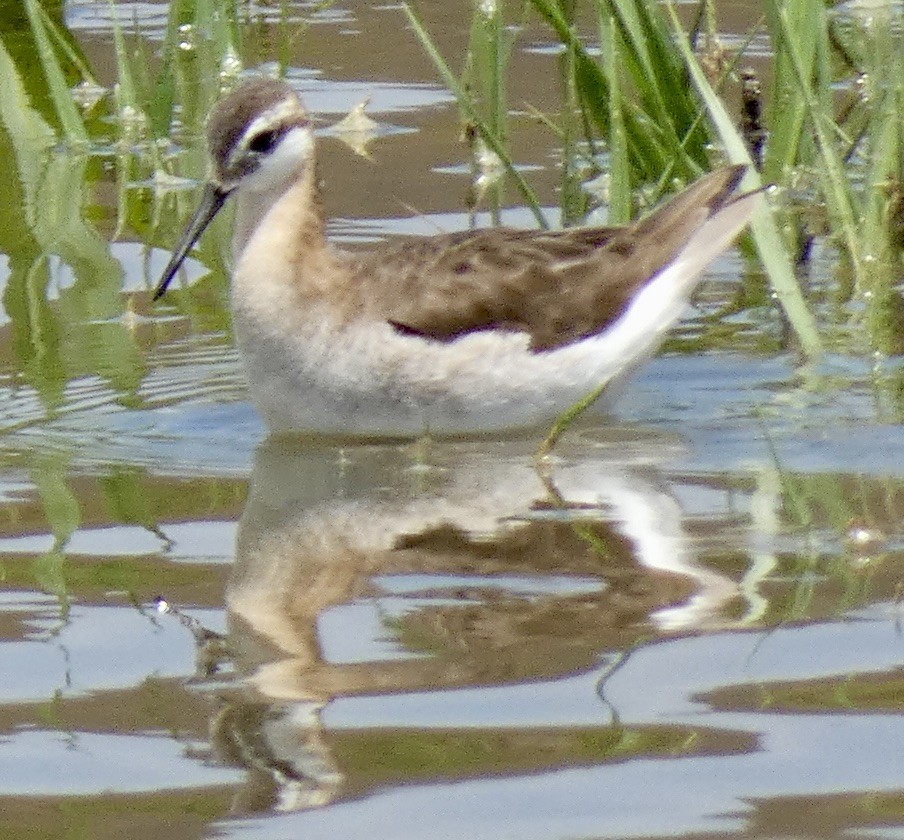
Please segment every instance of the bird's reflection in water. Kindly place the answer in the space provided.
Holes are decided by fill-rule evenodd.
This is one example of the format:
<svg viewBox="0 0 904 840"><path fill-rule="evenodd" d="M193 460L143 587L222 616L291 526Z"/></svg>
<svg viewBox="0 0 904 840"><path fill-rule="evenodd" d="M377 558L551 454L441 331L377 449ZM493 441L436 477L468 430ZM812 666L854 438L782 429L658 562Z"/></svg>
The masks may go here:
<svg viewBox="0 0 904 840"><path fill-rule="evenodd" d="M246 789L239 810L306 809L352 793L322 733L322 709L339 698L529 683L590 670L642 640L669 630L698 627L717 617L738 591L732 582L695 565L677 503L656 473L655 462L668 455L672 442L660 439L632 440L634 433L623 430L573 447L541 471L534 465L530 441L431 443L425 446L268 442L257 453L248 501L239 526L235 567L227 593L230 649L255 701L243 700L222 710L216 728L220 756L259 770Z"/></svg>

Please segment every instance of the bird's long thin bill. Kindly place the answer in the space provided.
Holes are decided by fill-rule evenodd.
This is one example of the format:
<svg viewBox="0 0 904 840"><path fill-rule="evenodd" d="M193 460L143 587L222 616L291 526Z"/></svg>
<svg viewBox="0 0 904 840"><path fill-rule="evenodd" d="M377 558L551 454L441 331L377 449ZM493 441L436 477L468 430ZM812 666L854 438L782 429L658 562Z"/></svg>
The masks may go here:
<svg viewBox="0 0 904 840"><path fill-rule="evenodd" d="M185 230L169 262L153 295L153 300L158 300L164 293L187 255L226 200L228 193L213 183L208 183L205 188L200 201L191 220Z"/></svg>

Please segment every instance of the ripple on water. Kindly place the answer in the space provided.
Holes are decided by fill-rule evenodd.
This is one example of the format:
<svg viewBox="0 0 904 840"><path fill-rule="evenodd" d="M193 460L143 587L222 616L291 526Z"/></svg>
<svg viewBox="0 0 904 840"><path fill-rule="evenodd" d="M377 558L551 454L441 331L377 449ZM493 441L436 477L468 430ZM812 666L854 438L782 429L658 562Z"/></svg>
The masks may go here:
<svg viewBox="0 0 904 840"><path fill-rule="evenodd" d="M59 405L48 411L35 390L29 387L0 387L0 424L6 431L2 446L8 460L17 452L69 454L72 468L92 471L113 464L132 464L164 472L188 474L232 474L248 472L253 449L263 434L262 425L248 402L244 374L238 352L219 336L194 336L165 344L148 354L149 371L134 394L117 393L109 382L97 376L80 377L68 382Z"/></svg>

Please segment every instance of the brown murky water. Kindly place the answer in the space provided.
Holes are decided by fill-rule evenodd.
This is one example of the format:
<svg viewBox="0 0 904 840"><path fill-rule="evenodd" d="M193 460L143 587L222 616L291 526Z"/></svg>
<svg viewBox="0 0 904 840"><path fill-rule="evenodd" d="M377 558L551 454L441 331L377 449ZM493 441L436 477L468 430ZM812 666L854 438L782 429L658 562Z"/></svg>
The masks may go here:
<svg viewBox="0 0 904 840"><path fill-rule="evenodd" d="M904 683L902 677L904 449L896 361L837 354L814 367L799 367L754 265L735 252L722 259L665 351L627 389L614 418L594 417L569 434L546 471L532 465L536 438L396 446L267 441L249 404L224 305L224 277L195 261L187 274L199 287L196 308L150 307L145 294L173 241L135 211L122 221L122 190L109 148L88 156L56 151L32 179L14 115L35 85L3 67L3 315L0 343L0 837L461 838L696 837L890 838L904 836ZM286 49L289 77L327 127L368 94L379 129L364 159L334 138L321 142L331 234L343 243L468 226L472 174L456 111L395 6L349 2L318 13L291 1L282 10L314 22L286 40L277 5L250 4L242 51L252 69ZM561 178L557 140L524 107L559 108L555 51L541 26L530 23L518 38L509 90L515 155L554 218ZM55 7L105 86L117 78L108 3L82 0ZM450 58L464 50L471 11L457 2L423 9L427 23ZM116 5L149 51L158 48L166 18L166 3L122 3ZM746 31L756 4L725 4L721 23L728 34ZM532 224L511 190L499 200L507 222ZM9 13L4 45L24 37L24 23ZM184 155L186 175L202 175L195 146ZM171 232L179 226L172 195L162 199ZM177 188L178 212L185 213L192 195Z"/></svg>

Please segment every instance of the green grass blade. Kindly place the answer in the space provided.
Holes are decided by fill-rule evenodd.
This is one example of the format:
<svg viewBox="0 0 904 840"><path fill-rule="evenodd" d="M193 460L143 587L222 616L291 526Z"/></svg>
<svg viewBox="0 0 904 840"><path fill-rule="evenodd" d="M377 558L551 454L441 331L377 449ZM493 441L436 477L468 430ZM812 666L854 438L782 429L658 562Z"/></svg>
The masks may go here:
<svg viewBox="0 0 904 840"><path fill-rule="evenodd" d="M705 168L707 162L705 126L693 131L697 108L687 84L687 74L657 5L645 0L597 0L597 5L606 9L619 29L622 59L621 66L627 70L631 83L644 103L645 111L663 133L670 148L678 149L692 161L691 172Z"/></svg>
<svg viewBox="0 0 904 840"><path fill-rule="evenodd" d="M573 53L575 82L587 115L597 130L604 138L608 138L611 131L609 103L612 86L611 80L605 71L588 53L554 0L531 0L533 6L553 29L562 44ZM647 181L657 178L662 171L673 162L676 154L684 156L680 149L670 148L661 127L639 106L623 99L621 110L631 163L631 182Z"/></svg>
<svg viewBox="0 0 904 840"><path fill-rule="evenodd" d="M806 106L788 50L790 45L784 33L780 18L781 7L786 4L778 0L767 0L764 7L770 36L774 48L772 92L769 98L767 123L770 127L770 134L765 156L763 171L766 178L776 182L785 181L791 169L800 163L808 163L812 161L813 147L809 135L805 133ZM817 42L819 5L823 0L797 0L789 11L794 20L792 41L809 78L815 73L817 66L816 56L819 46Z"/></svg>
<svg viewBox="0 0 904 840"><path fill-rule="evenodd" d="M609 134L608 138L609 156L609 224L625 224L633 217L633 194L630 176L630 157L623 105L623 94L618 81L618 69L620 65L621 52L614 21L600 14L601 44L605 45L606 72L612 82L609 98Z"/></svg>
<svg viewBox="0 0 904 840"><path fill-rule="evenodd" d="M40 6L37 0L24 0L27 14L49 90L64 136L71 142L88 143L88 134L81 116L74 102L42 15Z"/></svg>
<svg viewBox="0 0 904 840"><path fill-rule="evenodd" d="M39 6L41 18L48 32L57 46L77 70L82 79L97 84L93 72L83 58L73 47L71 42L66 36L66 32L59 27L43 6Z"/></svg>
<svg viewBox="0 0 904 840"><path fill-rule="evenodd" d="M19 69L7 50L4 42L0 39L0 124L9 135L14 160L7 158L5 162L8 167L16 166L19 180L25 199L25 206L28 225L33 226L40 211L38 196L42 173L48 151L57 140L52 128L30 104Z"/></svg>
<svg viewBox="0 0 904 840"><path fill-rule="evenodd" d="M472 124L482 139L503 164L530 208L539 225L545 228L548 224L541 211L539 201L534 191L517 170L505 145L477 111L471 98L452 72L418 18L408 3L403 3L402 7L412 28L445 84L455 97L460 111L467 121Z"/></svg>
<svg viewBox="0 0 904 840"><path fill-rule="evenodd" d="M585 396L576 402L559 415L547 435L541 443L535 454L537 461L545 458L552 452L562 435L577 419L581 415L597 401L609 385L609 380L606 380Z"/></svg>
<svg viewBox="0 0 904 840"><path fill-rule="evenodd" d="M117 64L118 84L117 82L119 103L120 108L127 106L134 109L138 109L138 100L126 45L114 0L108 0L109 7L112 21L114 48Z"/></svg>
<svg viewBox="0 0 904 840"><path fill-rule="evenodd" d="M815 320L807 305L793 271L792 263L770 209L764 204L755 211L751 224L753 239L773 289L805 353L811 358L821 354L822 345ZM674 29L676 43L684 58L693 83L722 142L730 161L749 165L743 186L754 189L762 186L755 170L746 144L720 99L713 90L694 55L677 15L674 5L670 0L667 5Z"/></svg>
<svg viewBox="0 0 904 840"><path fill-rule="evenodd" d="M863 264L854 206L855 200L844 172L842 160L835 148L831 133L836 127L816 92L812 88L804 59L796 45L790 24L787 9L783 6L778 13L778 20L791 64L817 140L818 152L823 165L819 167L820 175L830 212L840 226L844 240L850 256L858 286L863 288Z"/></svg>

